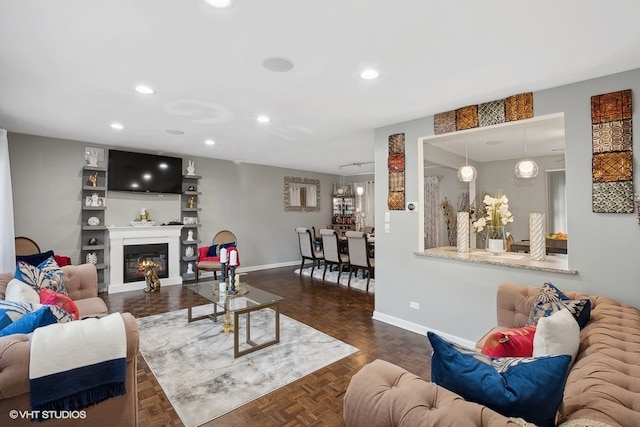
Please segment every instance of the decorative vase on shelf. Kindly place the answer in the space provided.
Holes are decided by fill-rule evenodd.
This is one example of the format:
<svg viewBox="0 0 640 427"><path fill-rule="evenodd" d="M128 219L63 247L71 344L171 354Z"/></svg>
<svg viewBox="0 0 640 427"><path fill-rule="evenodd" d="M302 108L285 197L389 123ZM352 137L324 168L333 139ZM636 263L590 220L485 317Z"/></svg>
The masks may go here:
<svg viewBox="0 0 640 427"><path fill-rule="evenodd" d="M504 226L497 226L487 225L486 250L490 253L494 255L499 255L506 252L506 234Z"/></svg>

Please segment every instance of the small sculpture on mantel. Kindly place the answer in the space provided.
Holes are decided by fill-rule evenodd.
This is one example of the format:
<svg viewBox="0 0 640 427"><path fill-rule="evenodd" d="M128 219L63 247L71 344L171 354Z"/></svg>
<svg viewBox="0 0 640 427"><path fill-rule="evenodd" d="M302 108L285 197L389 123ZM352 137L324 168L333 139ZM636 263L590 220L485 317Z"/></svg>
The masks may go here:
<svg viewBox="0 0 640 427"><path fill-rule="evenodd" d="M195 161L189 160L188 163L187 171L187 175L191 176L195 175Z"/></svg>

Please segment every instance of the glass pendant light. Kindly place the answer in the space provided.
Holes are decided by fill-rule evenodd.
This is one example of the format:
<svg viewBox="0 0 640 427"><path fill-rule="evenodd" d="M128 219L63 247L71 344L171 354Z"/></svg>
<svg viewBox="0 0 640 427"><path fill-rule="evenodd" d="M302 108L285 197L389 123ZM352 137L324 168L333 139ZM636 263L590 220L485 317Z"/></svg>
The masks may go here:
<svg viewBox="0 0 640 427"><path fill-rule="evenodd" d="M476 169L472 165L468 165L467 144L465 141L465 165L460 167L458 170L458 179L463 182L470 182L476 179L477 173Z"/></svg>
<svg viewBox="0 0 640 427"><path fill-rule="evenodd" d="M526 128L523 124L524 153L524 158L517 163L515 167L515 173L516 177L521 178L527 179L536 177L538 173L538 166L536 162L530 159L527 159L526 152L527 154L526 145Z"/></svg>

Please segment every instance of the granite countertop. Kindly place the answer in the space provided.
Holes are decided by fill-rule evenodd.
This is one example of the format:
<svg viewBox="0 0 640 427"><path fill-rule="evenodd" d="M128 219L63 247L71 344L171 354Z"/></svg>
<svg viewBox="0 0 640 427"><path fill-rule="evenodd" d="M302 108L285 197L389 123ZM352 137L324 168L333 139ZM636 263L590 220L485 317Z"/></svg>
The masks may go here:
<svg viewBox="0 0 640 427"><path fill-rule="evenodd" d="M471 249L466 253L458 252L456 247L448 246L428 249L421 252L420 251L414 252L415 255L434 258L448 259L469 262L533 270L574 275L578 274L577 270L568 269L568 260L566 256L558 255L547 255L543 261L532 261L529 254L516 252L506 252L500 255L492 255L482 249Z"/></svg>

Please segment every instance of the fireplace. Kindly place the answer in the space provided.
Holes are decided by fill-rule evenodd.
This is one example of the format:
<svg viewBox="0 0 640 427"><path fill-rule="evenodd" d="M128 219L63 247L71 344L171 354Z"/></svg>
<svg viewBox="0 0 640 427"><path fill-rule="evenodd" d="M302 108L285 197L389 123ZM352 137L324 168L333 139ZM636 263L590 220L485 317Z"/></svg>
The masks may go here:
<svg viewBox="0 0 640 427"><path fill-rule="evenodd" d="M125 282L125 271L131 271L136 275L138 258L143 254L153 259L155 263L160 265L156 272L162 277L162 286L181 285L182 281L180 266L180 240L182 225L171 226L151 226L143 227L121 226L108 226L109 238L109 276L108 293L142 290L147 286L143 277L139 275L138 280L132 279ZM125 256L125 247L139 247L135 250L140 252L127 263ZM158 246L164 246L163 250L157 250Z"/></svg>
<svg viewBox="0 0 640 427"><path fill-rule="evenodd" d="M145 266L152 264L156 273L160 279L169 277L168 265L167 261L168 253L168 243L159 243L157 244L144 244L128 245L124 246L123 269L124 274L123 281L125 283L135 282L145 280L144 275L144 270Z"/></svg>

